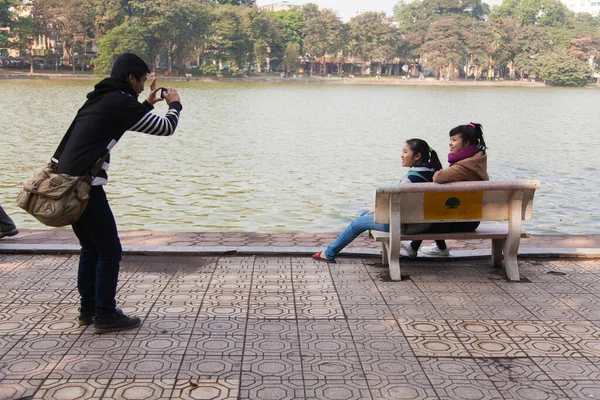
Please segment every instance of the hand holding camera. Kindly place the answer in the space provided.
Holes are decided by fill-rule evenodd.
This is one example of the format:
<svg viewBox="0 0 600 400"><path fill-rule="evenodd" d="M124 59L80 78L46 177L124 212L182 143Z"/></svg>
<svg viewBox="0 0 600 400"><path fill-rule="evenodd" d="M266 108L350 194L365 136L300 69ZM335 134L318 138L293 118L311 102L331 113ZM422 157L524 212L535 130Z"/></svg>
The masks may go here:
<svg viewBox="0 0 600 400"><path fill-rule="evenodd" d="M176 89L172 88L160 87L156 87L156 78L152 80L150 87L151 91L147 99L148 103L152 105L164 100L169 104L174 101L180 101L179 95Z"/></svg>
<svg viewBox="0 0 600 400"><path fill-rule="evenodd" d="M180 101L180 98L177 90L173 88L167 88L163 87L162 89L161 87L160 95L161 99L163 99L169 104L174 101Z"/></svg>

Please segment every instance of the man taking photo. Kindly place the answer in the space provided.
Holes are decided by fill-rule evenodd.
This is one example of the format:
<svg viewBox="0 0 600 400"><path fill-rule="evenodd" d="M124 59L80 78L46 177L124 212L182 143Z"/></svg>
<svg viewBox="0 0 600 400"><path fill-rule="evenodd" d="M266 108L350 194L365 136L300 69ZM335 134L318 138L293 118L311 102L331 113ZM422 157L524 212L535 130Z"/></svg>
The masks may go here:
<svg viewBox="0 0 600 400"><path fill-rule="evenodd" d="M89 201L83 214L72 226L81 246L78 274L78 289L81 299L79 321L80 326L94 324L94 333L104 333L132 329L140 326L140 318L124 315L116 306L115 298L122 251L115 220L103 188L108 181L108 170L110 162L110 152L127 130L162 136L169 136L175 133L182 107L178 92L172 88L156 88L156 79L152 80L148 97L142 104L137 99L143 91L150 70L146 62L135 54L124 53L115 60L110 77L99 82L87 96L87 100L78 112L69 129L71 133L59 160L57 172L77 176L85 175L105 156L102 167L93 178ZM152 113L153 105L164 100L170 107L164 118ZM162 89L161 96L156 95Z"/></svg>

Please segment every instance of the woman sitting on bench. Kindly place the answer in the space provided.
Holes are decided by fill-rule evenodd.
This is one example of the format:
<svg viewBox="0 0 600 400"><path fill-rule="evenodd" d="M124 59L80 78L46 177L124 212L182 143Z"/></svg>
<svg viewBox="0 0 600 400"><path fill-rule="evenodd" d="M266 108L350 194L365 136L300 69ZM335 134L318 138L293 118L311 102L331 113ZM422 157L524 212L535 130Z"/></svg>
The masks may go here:
<svg viewBox="0 0 600 400"><path fill-rule="evenodd" d="M406 141L401 157L403 167L411 168L399 183L411 183L432 182L433 177L435 172L441 169L442 167L436 152L432 150L426 142L420 139L411 139ZM389 232L389 224L376 224L374 221L374 215L373 211L365 211L358 217L354 219L351 223L343 232L326 250L314 254L313 258L320 261L334 262L338 253L362 233L368 230L373 230ZM403 231L406 230L406 233L417 233L422 232L431 227L431 224L407 224L402 226Z"/></svg>
<svg viewBox="0 0 600 400"><path fill-rule="evenodd" d="M450 138L448 160L450 166L435 173L433 177L433 182L440 183L447 183L461 181L488 181L486 146L483 136L482 125L474 123L455 127L449 133ZM443 223L433 224L426 232L438 233L455 232L471 232L476 230L481 222L469 222ZM422 254L437 256L449 256L449 251L444 240L437 240L436 243L421 249ZM401 246L411 258L415 258L422 241L402 242Z"/></svg>

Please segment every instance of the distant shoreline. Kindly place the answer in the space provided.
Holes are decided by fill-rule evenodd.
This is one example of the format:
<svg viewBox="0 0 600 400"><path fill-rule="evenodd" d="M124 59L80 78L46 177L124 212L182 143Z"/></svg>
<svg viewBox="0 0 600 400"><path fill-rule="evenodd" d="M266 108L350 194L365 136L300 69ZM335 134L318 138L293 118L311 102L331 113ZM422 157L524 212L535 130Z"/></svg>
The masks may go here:
<svg viewBox="0 0 600 400"><path fill-rule="evenodd" d="M393 77L385 76L379 79L374 77L354 77L354 78L334 76L330 78L312 77L281 78L280 76L268 75L250 76L233 78L229 77L196 77L188 78L181 76L156 76L161 81L179 81L217 83L271 83L312 84L362 85L437 86L458 86L481 87L551 87L543 82L520 80L521 81L504 80L490 81L482 80L476 81L460 79L443 81L433 78L427 78L421 81L417 78L407 79L403 77ZM0 80L25 80L48 79L65 79L100 80L101 78L92 74L36 73L32 74L26 73L6 73L0 72ZM591 84L586 87L594 88L599 86Z"/></svg>

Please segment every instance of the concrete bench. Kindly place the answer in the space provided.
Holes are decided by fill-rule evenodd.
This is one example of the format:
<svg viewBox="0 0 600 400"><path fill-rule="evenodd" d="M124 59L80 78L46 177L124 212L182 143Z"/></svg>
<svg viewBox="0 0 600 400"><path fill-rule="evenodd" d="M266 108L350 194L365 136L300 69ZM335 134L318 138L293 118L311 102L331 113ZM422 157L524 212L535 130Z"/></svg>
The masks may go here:
<svg viewBox="0 0 600 400"><path fill-rule="evenodd" d="M447 184L425 183L383 186L376 189L375 222L390 225L390 233L371 231L371 236L383 244L382 259L384 265L389 265L390 276L392 280L400 280L400 241L405 240L479 239L492 239L492 264L498 268L504 265L509 281L519 281L519 273L517 257L522 231L521 220L530 220L532 216L532 204L535 191L541 186L538 180L508 180L506 181L480 181L456 182ZM481 224L475 232L459 233L426 233L407 235L401 233L401 224L416 223L466 222L468 221L505 221L499 224Z"/></svg>

